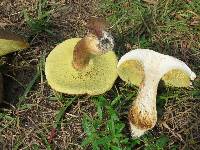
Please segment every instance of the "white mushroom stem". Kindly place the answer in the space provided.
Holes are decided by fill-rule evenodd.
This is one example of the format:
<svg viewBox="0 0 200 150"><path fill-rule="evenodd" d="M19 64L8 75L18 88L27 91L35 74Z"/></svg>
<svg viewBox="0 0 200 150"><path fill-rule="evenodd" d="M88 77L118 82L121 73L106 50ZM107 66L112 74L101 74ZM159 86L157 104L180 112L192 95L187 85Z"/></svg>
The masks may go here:
<svg viewBox="0 0 200 150"><path fill-rule="evenodd" d="M153 128L156 123L157 119L156 100L157 90L158 84L160 79L155 79L155 77L147 76L146 76L144 80L141 84L140 86L139 93L135 101L133 101L133 103L130 109L129 114L129 119L132 135L134 137L138 137L144 134L145 131L150 129Z"/></svg>

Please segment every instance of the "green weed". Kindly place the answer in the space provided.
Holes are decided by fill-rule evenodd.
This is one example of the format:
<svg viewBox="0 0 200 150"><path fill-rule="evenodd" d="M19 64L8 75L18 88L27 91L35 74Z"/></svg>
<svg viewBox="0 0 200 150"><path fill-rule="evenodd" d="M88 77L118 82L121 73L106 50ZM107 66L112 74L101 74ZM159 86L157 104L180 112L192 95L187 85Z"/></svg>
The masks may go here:
<svg viewBox="0 0 200 150"><path fill-rule="evenodd" d="M116 110L116 107L112 107L120 100L120 97L115 98L113 101L109 102L102 96L100 96L93 99L96 106L97 114L94 118L89 116L85 113L82 124L85 134L86 132L86 137L82 143L83 148L90 147L94 150L98 150L102 149L109 150L130 150L139 146L144 145L145 150L164 150L168 142L168 138L167 137L163 135L160 137L156 138L152 136L145 136L139 139L133 139L125 134L124 131L126 125L120 119L119 114Z"/></svg>
<svg viewBox="0 0 200 150"><path fill-rule="evenodd" d="M101 96L94 99L95 104L97 108L97 116L94 118L90 117L86 114L84 115L83 122L83 127L85 134L86 132L86 137L83 142L82 145L84 147L91 145L92 149L96 150L103 149L107 150L110 149L114 149L118 150L123 149L131 149L131 144L128 138L123 135L122 131L126 125L120 121L117 113L112 107L106 100L103 96Z"/></svg>
<svg viewBox="0 0 200 150"><path fill-rule="evenodd" d="M147 135L142 138L141 139L141 140L144 144L144 150L164 150L167 145L169 141L169 138L167 136L163 135L159 136L161 137L156 138L150 135L150 134L148 135Z"/></svg>

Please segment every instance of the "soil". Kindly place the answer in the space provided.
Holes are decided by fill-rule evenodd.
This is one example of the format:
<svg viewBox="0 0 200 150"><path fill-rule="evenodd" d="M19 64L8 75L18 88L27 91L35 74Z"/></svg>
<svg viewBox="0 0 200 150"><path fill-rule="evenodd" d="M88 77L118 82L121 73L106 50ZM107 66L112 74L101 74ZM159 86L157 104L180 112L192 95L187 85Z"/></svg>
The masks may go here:
<svg viewBox="0 0 200 150"><path fill-rule="evenodd" d="M0 27L14 32L27 38L31 46L31 48L18 52L13 53L6 56L6 62L3 69L4 84L5 90L4 94L5 96L4 101L9 107L5 110L9 115L17 118L18 122L13 124L12 120L4 121L0 120L2 125L7 127L0 136L0 149L7 150L13 149L13 144L19 143L19 148L23 149L31 145L36 144L41 145L40 149L45 149L46 146L43 137L48 138L53 128L56 113L64 104L57 99L56 99L54 91L50 88L45 79L44 72L37 78L28 95L24 98L20 97L24 94L25 89L37 74L38 65L42 57L46 57L48 54L57 44L66 39L74 37L83 37L86 31L85 26L85 21L91 16L98 16L98 0L48 0L48 4L45 8L54 8L50 18L51 27L50 29L54 34L49 34L44 31L33 35L31 28L27 25L22 13L25 9L33 17L37 17L36 10L37 0L5 0L0 2ZM197 149L200 145L200 136L199 132L200 128L200 124L199 120L200 116L200 105L198 101L183 98L184 103L180 101L168 101L164 106L163 111L163 115L159 118L156 126L152 133L156 135L163 133L169 135L172 140L171 140L170 144L176 144L180 145L182 149L186 148L193 149ZM85 95L78 98L66 112L61 125L61 130L57 132L56 136L53 141L53 149L81 149L80 146L81 142L85 135L84 134L81 125L83 114L86 113L92 116L95 114L95 108L90 97ZM21 104L28 104L32 109L17 109L16 105L20 98L22 98ZM74 97L66 95L65 99Z"/></svg>

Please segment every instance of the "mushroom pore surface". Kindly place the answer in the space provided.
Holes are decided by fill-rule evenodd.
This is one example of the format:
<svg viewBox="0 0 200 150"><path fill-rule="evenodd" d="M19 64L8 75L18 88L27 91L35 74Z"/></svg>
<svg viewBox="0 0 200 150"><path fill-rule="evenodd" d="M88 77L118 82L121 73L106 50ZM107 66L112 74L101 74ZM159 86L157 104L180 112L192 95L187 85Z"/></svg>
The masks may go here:
<svg viewBox="0 0 200 150"><path fill-rule="evenodd" d="M90 60L88 65L85 69L81 70L77 70L73 67L72 63L73 59L73 53L75 45L82 39L79 38L75 38L64 41L60 44L54 48L46 59L45 70L46 77L49 84L53 89L59 92L70 94L85 94L96 95L101 94L105 92L111 88L118 75L116 70L117 62L117 58L114 52L112 51L107 52L106 54L95 56Z"/></svg>

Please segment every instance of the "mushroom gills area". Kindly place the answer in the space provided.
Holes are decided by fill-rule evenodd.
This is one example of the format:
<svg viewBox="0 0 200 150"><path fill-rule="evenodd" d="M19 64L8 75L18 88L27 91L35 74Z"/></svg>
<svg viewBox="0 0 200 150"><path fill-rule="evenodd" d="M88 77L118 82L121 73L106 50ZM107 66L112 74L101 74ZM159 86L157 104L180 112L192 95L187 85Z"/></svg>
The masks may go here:
<svg viewBox="0 0 200 150"><path fill-rule="evenodd" d="M116 70L117 62L117 58L114 52L112 51L100 56L97 56L91 59L89 64L84 70L78 71L74 68L72 64L74 47L81 38L74 38L65 41L60 44L54 49L52 51L46 59L45 70L46 77L49 84L53 89L59 92L70 94L85 94L96 95L101 94L112 88L112 86L118 75Z"/></svg>
<svg viewBox="0 0 200 150"><path fill-rule="evenodd" d="M181 70L175 69L174 69L170 71L165 74L162 78L162 79L165 83L167 86L182 87L186 87L190 86L190 82L191 83L189 75L185 72Z"/></svg>
<svg viewBox="0 0 200 150"><path fill-rule="evenodd" d="M139 61L135 60L127 60L118 67L118 73L121 79L129 83L131 83L137 86L139 86L142 81L143 81L144 77L144 73L143 66Z"/></svg>
<svg viewBox="0 0 200 150"><path fill-rule="evenodd" d="M5 55L9 53L14 52L20 49L22 49L28 47L27 43L26 43L23 41L8 40L4 39L0 39L0 56Z"/></svg>

